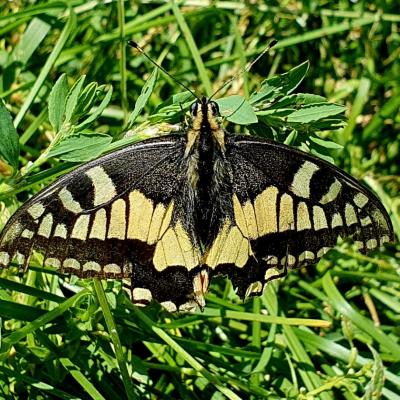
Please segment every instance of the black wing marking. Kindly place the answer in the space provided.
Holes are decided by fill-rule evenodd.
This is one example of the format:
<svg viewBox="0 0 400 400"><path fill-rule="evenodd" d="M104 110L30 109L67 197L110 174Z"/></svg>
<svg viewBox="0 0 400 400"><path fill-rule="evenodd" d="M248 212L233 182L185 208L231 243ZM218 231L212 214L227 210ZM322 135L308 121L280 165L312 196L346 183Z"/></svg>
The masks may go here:
<svg viewBox="0 0 400 400"><path fill-rule="evenodd" d="M26 270L33 249L44 254L44 264L81 277L97 276L103 278L131 278L132 299L138 303L148 303L153 297L161 302L173 302L167 308L171 309L182 304L193 291L193 276L200 259L200 252L192 221L190 189L187 184L187 166L183 162L184 142L177 136L145 141L107 155L84 165L59 179L24 204L12 217L3 230L0 239L0 263L6 266L13 261Z"/></svg>
<svg viewBox="0 0 400 400"><path fill-rule="evenodd" d="M205 263L216 273L223 273L229 276L241 297L261 293L266 282L284 276L288 268L295 268L316 263L330 248L334 247L339 237L352 237L358 249L363 253L374 249L386 242L392 241L394 236L392 227L388 214L376 196L362 186L352 177L325 161L287 146L261 139L238 136L227 148L226 157L232 171L232 186L231 213L221 217L221 226L215 240L206 253ZM214 256L218 248L219 256Z"/></svg>

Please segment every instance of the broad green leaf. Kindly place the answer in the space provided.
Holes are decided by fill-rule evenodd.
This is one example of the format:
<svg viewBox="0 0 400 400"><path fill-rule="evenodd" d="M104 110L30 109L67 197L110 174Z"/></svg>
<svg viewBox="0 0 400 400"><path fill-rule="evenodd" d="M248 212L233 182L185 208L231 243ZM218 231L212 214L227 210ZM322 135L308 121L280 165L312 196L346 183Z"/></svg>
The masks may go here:
<svg viewBox="0 0 400 400"><path fill-rule="evenodd" d="M286 73L272 77L266 80L262 86L267 85L273 87L281 93L286 95L289 94L295 90L304 78L307 73L309 67L309 63L310 62L306 61L301 64L295 67Z"/></svg>
<svg viewBox="0 0 400 400"><path fill-rule="evenodd" d="M108 135L99 133L81 133L81 134L69 136L60 142L52 149L48 152L48 157L57 157L62 160L73 162L85 162L93 159L101 155L105 151L112 140L112 137Z"/></svg>
<svg viewBox="0 0 400 400"><path fill-rule="evenodd" d="M288 107L290 106L294 108L296 107L314 104L324 103L327 104L327 100L324 97L317 95L302 93L299 94L293 94L285 96L278 101L272 105L267 109L276 109Z"/></svg>
<svg viewBox="0 0 400 400"><path fill-rule="evenodd" d="M69 91L67 97L66 107L65 114L65 122L71 122L73 116L78 102L79 96L81 92L86 76L84 75L77 80L73 86Z"/></svg>
<svg viewBox="0 0 400 400"><path fill-rule="evenodd" d="M313 142L319 145L320 146L330 149L334 149L336 150L343 149L343 146L339 144L329 140L319 138L315 136L309 136L308 138Z"/></svg>
<svg viewBox="0 0 400 400"><path fill-rule="evenodd" d="M143 87L141 93L136 101L134 109L129 118L128 123L128 129L132 126L137 118L144 108L150 96L154 89L157 80L158 74L158 70L156 67L151 74L149 78Z"/></svg>
<svg viewBox="0 0 400 400"><path fill-rule="evenodd" d="M49 120L55 132L59 132L63 121L66 104L66 100L68 92L68 86L66 74L62 74L57 81L51 91L49 97L48 109L49 111Z"/></svg>
<svg viewBox="0 0 400 400"><path fill-rule="evenodd" d="M113 90L112 86L110 86L105 96L100 104L91 115L78 125L76 126L76 130L78 131L83 129L87 127L99 117L110 102Z"/></svg>
<svg viewBox="0 0 400 400"><path fill-rule="evenodd" d="M232 96L216 100L217 103L220 109L221 115L226 117L227 120L233 123L241 125L247 125L259 122L253 108L249 102L243 97L239 95Z"/></svg>
<svg viewBox="0 0 400 400"><path fill-rule="evenodd" d="M319 120L335 115L343 113L345 111L345 107L340 105L334 104L326 104L323 103L319 104L315 104L302 108L291 113L287 118L287 123L302 123L304 124Z"/></svg>
<svg viewBox="0 0 400 400"><path fill-rule="evenodd" d="M252 94L249 99L250 103L254 105L264 99L275 91L275 87L269 85L268 82L264 82L261 86L260 90L257 92Z"/></svg>
<svg viewBox="0 0 400 400"><path fill-rule="evenodd" d="M326 154L322 153L318 151L314 148L310 148L310 153L332 164L335 164L334 159L330 156Z"/></svg>
<svg viewBox="0 0 400 400"><path fill-rule="evenodd" d="M2 100L0 100L0 155L7 163L13 167L15 172L18 168L19 146L19 138L16 130L14 127L11 116L9 112L5 106Z"/></svg>

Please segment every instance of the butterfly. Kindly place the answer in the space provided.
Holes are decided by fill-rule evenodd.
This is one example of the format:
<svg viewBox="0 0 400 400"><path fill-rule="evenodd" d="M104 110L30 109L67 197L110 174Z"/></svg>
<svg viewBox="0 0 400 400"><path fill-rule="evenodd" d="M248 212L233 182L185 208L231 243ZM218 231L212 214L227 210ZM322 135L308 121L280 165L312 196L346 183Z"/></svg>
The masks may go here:
<svg viewBox="0 0 400 400"><path fill-rule="evenodd" d="M204 97L195 101L191 108L191 121L184 129L184 135L173 135L142 141L89 162L68 173L30 199L10 219L0 235L0 265L8 266L12 261L25 270L33 250L43 253L45 266L85 278L90 277L128 279L131 299L136 305L147 305L154 299L169 311L190 310L197 306L205 307L204 297L211 279L217 275L227 275L241 298L261 294L267 282L286 275L288 269L314 264L341 238L352 237L357 248L364 254L393 239L393 229L387 212L376 196L343 171L312 155L266 139L227 133L220 123L217 103Z"/></svg>

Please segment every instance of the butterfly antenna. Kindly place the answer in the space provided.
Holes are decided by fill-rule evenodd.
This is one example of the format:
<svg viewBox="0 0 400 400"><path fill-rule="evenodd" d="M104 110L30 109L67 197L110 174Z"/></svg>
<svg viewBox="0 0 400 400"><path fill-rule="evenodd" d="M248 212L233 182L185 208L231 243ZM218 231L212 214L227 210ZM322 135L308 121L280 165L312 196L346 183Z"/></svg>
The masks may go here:
<svg viewBox="0 0 400 400"><path fill-rule="evenodd" d="M210 101L212 98L233 81L235 80L243 74L251 69L253 65L259 61L269 50L277 44L277 40L273 39L271 41L261 53L252 61L243 68L220 87L214 92L208 100Z"/></svg>
<svg viewBox="0 0 400 400"><path fill-rule="evenodd" d="M137 43L131 40L127 41L128 45L136 49L137 50L154 65L173 80L175 82L182 87L191 93L196 99L200 101L199 97L189 88L184 84L178 80L168 72L165 68L160 65L149 56L146 53Z"/></svg>

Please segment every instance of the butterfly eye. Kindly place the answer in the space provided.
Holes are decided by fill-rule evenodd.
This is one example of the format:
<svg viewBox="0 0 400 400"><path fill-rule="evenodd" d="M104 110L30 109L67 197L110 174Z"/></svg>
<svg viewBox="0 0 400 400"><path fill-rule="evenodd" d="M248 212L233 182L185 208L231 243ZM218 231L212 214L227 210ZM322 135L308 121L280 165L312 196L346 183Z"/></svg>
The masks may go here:
<svg viewBox="0 0 400 400"><path fill-rule="evenodd" d="M213 115L216 116L220 115L218 104L216 102L212 101L211 103L210 101L211 112L212 110Z"/></svg>
<svg viewBox="0 0 400 400"><path fill-rule="evenodd" d="M195 102L191 105L191 114L194 118L195 117L197 116L198 108L198 104L199 103Z"/></svg>

